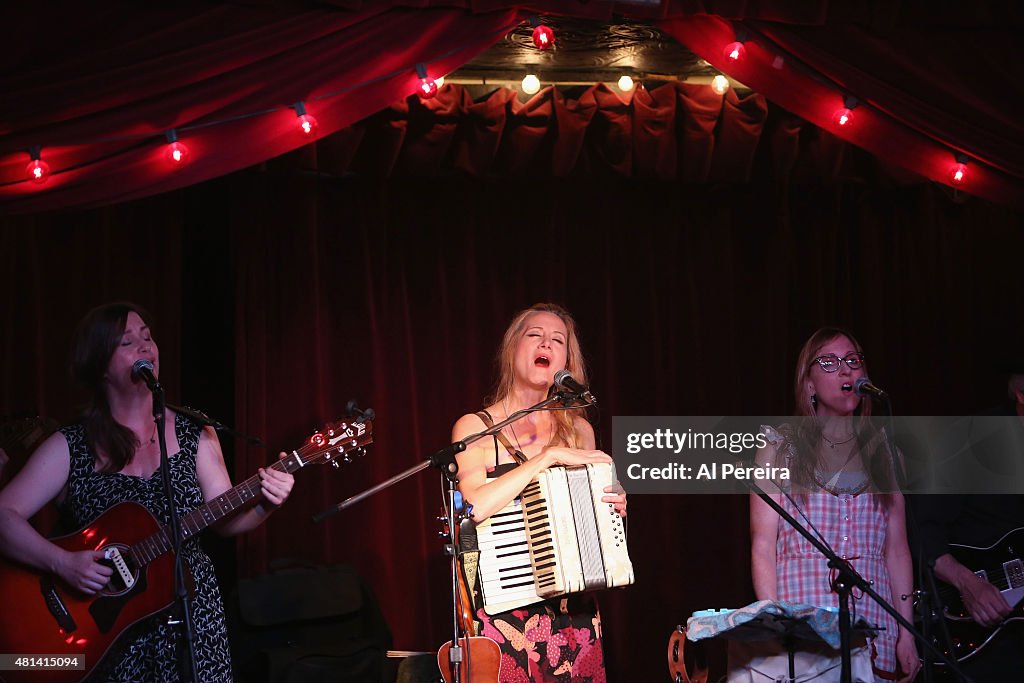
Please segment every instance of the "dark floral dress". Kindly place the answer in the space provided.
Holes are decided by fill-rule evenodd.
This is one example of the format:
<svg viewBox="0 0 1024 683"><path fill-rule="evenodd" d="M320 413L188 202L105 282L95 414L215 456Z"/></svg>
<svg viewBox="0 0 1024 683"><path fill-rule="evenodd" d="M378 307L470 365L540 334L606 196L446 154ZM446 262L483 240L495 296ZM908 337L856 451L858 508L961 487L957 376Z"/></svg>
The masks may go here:
<svg viewBox="0 0 1024 683"><path fill-rule="evenodd" d="M133 501L148 508L159 522L166 522L167 506L159 471L147 478L95 471L95 458L87 445L84 428L78 424L61 429L69 444L71 464L67 496L61 506L62 521L70 530L84 527L113 505L125 501ZM167 625L167 614L160 614L142 621L124 633L88 680L93 683L100 681L176 683L179 679L178 667L179 639L177 630ZM223 605L212 562L200 546L197 537L184 542L182 552L195 581L195 593L191 604L196 634L195 640L197 680L207 683L232 682L232 671ZM180 451L170 457L172 477L175 484L175 514L180 516L202 505L204 500L196 474L196 459L201 427L179 414L175 418L175 431Z"/></svg>

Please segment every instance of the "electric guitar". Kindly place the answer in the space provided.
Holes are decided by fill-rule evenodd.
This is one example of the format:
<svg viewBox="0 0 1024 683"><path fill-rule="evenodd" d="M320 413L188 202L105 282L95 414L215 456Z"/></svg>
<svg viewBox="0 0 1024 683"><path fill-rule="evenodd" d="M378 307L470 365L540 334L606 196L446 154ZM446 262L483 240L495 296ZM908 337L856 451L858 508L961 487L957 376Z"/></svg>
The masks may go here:
<svg viewBox="0 0 1024 683"><path fill-rule="evenodd" d="M1009 532L991 546L982 548L950 543L950 553L962 564L999 589L1004 598L1014 611L1000 624L994 627L981 626L971 619L959 593L952 585L944 584L939 585L939 594L945 607L944 617L950 634L951 648L947 653L958 661L965 661L978 655L1009 624L1024 620L1024 529L1018 528Z"/></svg>
<svg viewBox="0 0 1024 683"><path fill-rule="evenodd" d="M0 679L9 683L28 683L81 681L98 665L126 628L173 605L174 561L168 527L158 522L146 508L130 501L112 506L87 526L74 533L50 540L67 551L105 550L107 564L115 570L106 588L88 597L66 586L55 576L21 565L0 559L0 653L20 655L27 665L39 658L48 665L78 668L31 670L27 668L0 671ZM291 474L307 465L349 462L353 452L364 452L364 447L372 442L372 421L336 421L313 434L304 445L268 467ZM184 516L179 520L184 539L189 539L211 525L262 498L259 476L253 476Z"/></svg>

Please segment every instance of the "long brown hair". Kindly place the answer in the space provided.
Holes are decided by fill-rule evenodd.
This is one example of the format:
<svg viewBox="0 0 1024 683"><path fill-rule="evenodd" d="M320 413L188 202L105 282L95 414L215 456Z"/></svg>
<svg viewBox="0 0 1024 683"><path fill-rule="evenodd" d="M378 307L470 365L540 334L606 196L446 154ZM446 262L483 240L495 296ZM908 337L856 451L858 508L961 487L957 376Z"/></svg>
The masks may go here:
<svg viewBox="0 0 1024 683"><path fill-rule="evenodd" d="M587 382L587 373L573 318L563 307L553 303L537 303L515 315L506 330L496 357L498 379L493 393L486 399L486 403L491 404L500 402L507 398L511 392L514 379L514 359L516 347L524 332L527 318L534 313L544 312L556 315L566 327L566 369L579 382L585 386ZM560 410L552 412L554 429L548 445L555 446L581 447L573 423L575 415L583 413L583 409L570 411Z"/></svg>
<svg viewBox="0 0 1024 683"><path fill-rule="evenodd" d="M794 380L795 414L802 418L790 435L796 451L795 462L790 463L794 483L809 489L814 487L814 474L819 465L819 449L822 437L822 430L819 421L815 419L815 400L808 386L808 379L821 349L831 341L839 337L848 339L857 353L863 353L861 345L849 331L838 327L822 327L812 334L803 345L798 357ZM862 400L854 413L854 425L857 447L863 459L865 469L875 490L889 492L895 484L893 464L884 439L870 419L871 411L871 400Z"/></svg>
<svg viewBox="0 0 1024 683"><path fill-rule="evenodd" d="M93 454L102 455L103 471L116 472L124 468L131 460L139 441L133 431L115 420L112 416L106 392L105 375L111 359L123 335L129 313L134 312L147 322L149 316L140 306L127 302L114 302L94 308L80 321L75 334L71 362L72 372L76 381L91 394L89 403L84 410L82 418L87 443Z"/></svg>

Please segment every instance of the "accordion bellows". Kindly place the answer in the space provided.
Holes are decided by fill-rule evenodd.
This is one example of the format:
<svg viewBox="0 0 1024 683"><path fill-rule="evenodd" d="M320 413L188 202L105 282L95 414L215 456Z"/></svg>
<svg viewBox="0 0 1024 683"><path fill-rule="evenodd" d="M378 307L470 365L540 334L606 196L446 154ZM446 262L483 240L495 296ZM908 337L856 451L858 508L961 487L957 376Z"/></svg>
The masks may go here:
<svg viewBox="0 0 1024 683"><path fill-rule="evenodd" d="M491 615L560 595L629 585L634 582L633 568L628 555L623 521L610 503L603 502L604 488L614 482L614 470L608 462L575 467L554 467L540 473L524 490L523 494L476 527L479 552L479 577L484 610Z"/></svg>

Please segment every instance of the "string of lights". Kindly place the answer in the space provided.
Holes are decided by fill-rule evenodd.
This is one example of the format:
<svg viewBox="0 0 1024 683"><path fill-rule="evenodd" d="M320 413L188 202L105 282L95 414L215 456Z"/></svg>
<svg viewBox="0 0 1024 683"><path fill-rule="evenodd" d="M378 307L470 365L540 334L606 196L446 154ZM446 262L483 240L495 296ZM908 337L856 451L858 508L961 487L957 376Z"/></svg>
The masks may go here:
<svg viewBox="0 0 1024 683"><path fill-rule="evenodd" d="M320 134L319 122L310 110L319 102L364 88L379 81L389 79L414 70L418 79L416 94L425 99L435 97L444 79L440 74L431 74L429 65L457 54L464 47L457 47L431 59L287 105L262 109L244 114L183 125L167 130L160 137L149 133L104 137L78 143L85 145L137 140L141 142L154 141L165 146L163 156L171 168L178 168L198 160L186 143L188 133L203 128L227 125L237 121L270 115L289 109L294 112L297 134L311 140ZM851 133L868 112L876 118L885 114L872 108L854 94L846 92L837 84L826 82L818 71L802 64L792 56L782 57L782 51L763 35L738 24L730 24L733 28L733 39L725 42L720 49L721 58L716 65L722 73L708 78L710 87L723 97L731 86L745 87L740 82L751 58L748 45L758 45L760 56L770 57L769 65L772 70L795 70L835 91L840 103L832 115L833 131L840 137L856 143ZM0 186L31 183L43 187L50 176L73 168L53 169L45 158L45 144L36 144L28 148L29 160L22 180L4 183ZM945 181L955 189L969 187L971 177L969 166L972 162L964 153L949 150L951 161ZM556 33L536 16L530 16L527 21L533 26L532 41L537 50L556 49ZM523 92L532 95L541 89L541 81L536 74L528 73L519 84ZM615 84L622 93L632 91L637 83L632 76L624 73ZM584 83L550 80L550 84L579 85ZM469 84L477 80L456 79L450 82ZM490 85L507 83L503 81L489 81ZM478 79L481 84L489 84L486 79ZM889 123L900 125L890 117Z"/></svg>

